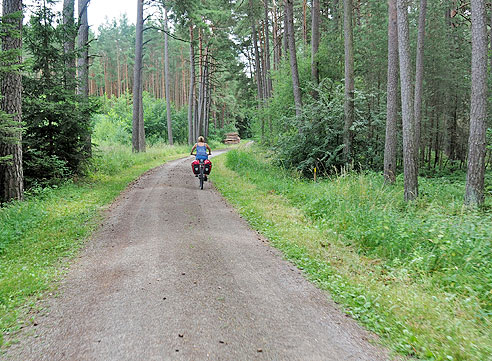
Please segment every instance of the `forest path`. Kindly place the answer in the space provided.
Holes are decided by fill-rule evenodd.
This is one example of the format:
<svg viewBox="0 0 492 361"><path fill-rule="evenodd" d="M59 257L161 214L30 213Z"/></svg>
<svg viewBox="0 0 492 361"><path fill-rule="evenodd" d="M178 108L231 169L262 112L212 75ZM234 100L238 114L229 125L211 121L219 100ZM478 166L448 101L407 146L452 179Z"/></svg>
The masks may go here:
<svg viewBox="0 0 492 361"><path fill-rule="evenodd" d="M36 325L24 330L20 336L21 342L11 347L5 355L7 360L78 360L231 360L368 360L372 361L388 359L386 352L368 342L371 336L336 308L327 295L305 280L301 273L249 227L208 183L200 190L190 168L191 157L168 163L147 173L127 189L110 208L101 229L95 234L61 283L58 296L47 300L47 313L36 318Z"/></svg>

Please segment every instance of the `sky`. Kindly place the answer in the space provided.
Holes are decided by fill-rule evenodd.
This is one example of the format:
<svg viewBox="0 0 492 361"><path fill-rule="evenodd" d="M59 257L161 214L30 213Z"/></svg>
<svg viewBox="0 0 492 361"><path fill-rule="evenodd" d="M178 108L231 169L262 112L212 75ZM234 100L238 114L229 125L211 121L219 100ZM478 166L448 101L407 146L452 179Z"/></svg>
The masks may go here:
<svg viewBox="0 0 492 361"><path fill-rule="evenodd" d="M135 23L137 8L137 0L90 0L88 11L88 21L93 31L97 33L99 25L106 23L106 19L112 20L113 19L119 19L121 15L126 13L128 18L129 23ZM57 11L61 11L63 6L63 0L59 0L55 8ZM28 6L32 5L35 1L33 0L23 1ZM77 0L75 0L76 13L77 11Z"/></svg>
<svg viewBox="0 0 492 361"><path fill-rule="evenodd" d="M137 0L91 0L88 9L88 21L94 32L96 32L99 25L105 23L107 19L111 20L115 18L119 19L122 14L126 13L129 23L135 23L137 10Z"/></svg>

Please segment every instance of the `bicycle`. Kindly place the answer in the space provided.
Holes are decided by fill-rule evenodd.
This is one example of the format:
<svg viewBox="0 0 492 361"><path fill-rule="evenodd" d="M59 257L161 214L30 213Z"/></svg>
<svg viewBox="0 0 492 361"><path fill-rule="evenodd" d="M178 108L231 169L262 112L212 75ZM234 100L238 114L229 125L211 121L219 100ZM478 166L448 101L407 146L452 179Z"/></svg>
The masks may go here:
<svg viewBox="0 0 492 361"><path fill-rule="evenodd" d="M199 185L201 190L203 190L204 182L208 180L207 177L211 170L211 163L208 159L206 160L201 159L199 160L195 160L192 164L193 171L195 175L195 176L199 178ZM190 154L193 155L195 154Z"/></svg>

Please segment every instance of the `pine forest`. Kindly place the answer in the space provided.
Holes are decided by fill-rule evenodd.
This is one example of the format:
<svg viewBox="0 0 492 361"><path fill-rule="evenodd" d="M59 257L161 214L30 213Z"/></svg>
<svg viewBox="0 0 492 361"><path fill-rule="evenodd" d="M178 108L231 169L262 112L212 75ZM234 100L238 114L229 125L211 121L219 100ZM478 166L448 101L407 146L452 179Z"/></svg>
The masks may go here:
<svg viewBox="0 0 492 361"><path fill-rule="evenodd" d="M25 230L44 225L41 215L31 216L29 208L69 191L86 199L85 187L108 187L88 211L83 231L73 236L74 246L56 246L49 268L73 254L94 229L89 227L103 205L111 202L132 179L167 160L187 156L200 135L214 149L225 148L226 137L239 137L242 145L213 160L212 183L255 229L269 239L319 287L328 291L350 316L383 339L382 343L398 355L423 360L486 360L492 351L492 1L484 0L126 0L137 11L135 19L123 14L90 26L93 5L104 0L2 0L0 34L0 347L23 319L21 308L49 288L56 275L31 292L26 285L11 286L6 265L23 263L10 257L27 244ZM298 241L284 242L280 225L285 217L271 218L265 200L278 196L281 205L300 212L306 225L337 241L315 241L316 246L306 246L300 227ZM376 279L355 280L341 271L345 252L356 255ZM397 307L399 296L378 296L398 279L414 292ZM131 170L128 180L109 191L109 183ZM424 311L425 304L443 320L441 325ZM327 254L338 241L343 253ZM241 199L242 189L251 189L251 195ZM297 252L290 248L301 241Z"/></svg>

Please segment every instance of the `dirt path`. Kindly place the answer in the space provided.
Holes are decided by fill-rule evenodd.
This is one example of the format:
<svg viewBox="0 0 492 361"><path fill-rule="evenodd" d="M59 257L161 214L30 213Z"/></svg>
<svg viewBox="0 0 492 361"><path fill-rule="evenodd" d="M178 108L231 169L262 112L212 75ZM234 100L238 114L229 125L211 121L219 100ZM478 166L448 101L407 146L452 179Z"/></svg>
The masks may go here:
<svg viewBox="0 0 492 361"><path fill-rule="evenodd" d="M82 255L74 264L59 289L59 296L47 301L49 313L36 319L37 325L23 332L20 344L13 346L4 356L10 360L102 360L304 360L387 360L385 352L369 344L367 340L370 336L336 309L326 295L304 279L300 272L258 236L224 201L208 182L200 192L197 180L191 175L190 158L169 163L150 172L135 183L112 205L102 228L89 243Z"/></svg>

